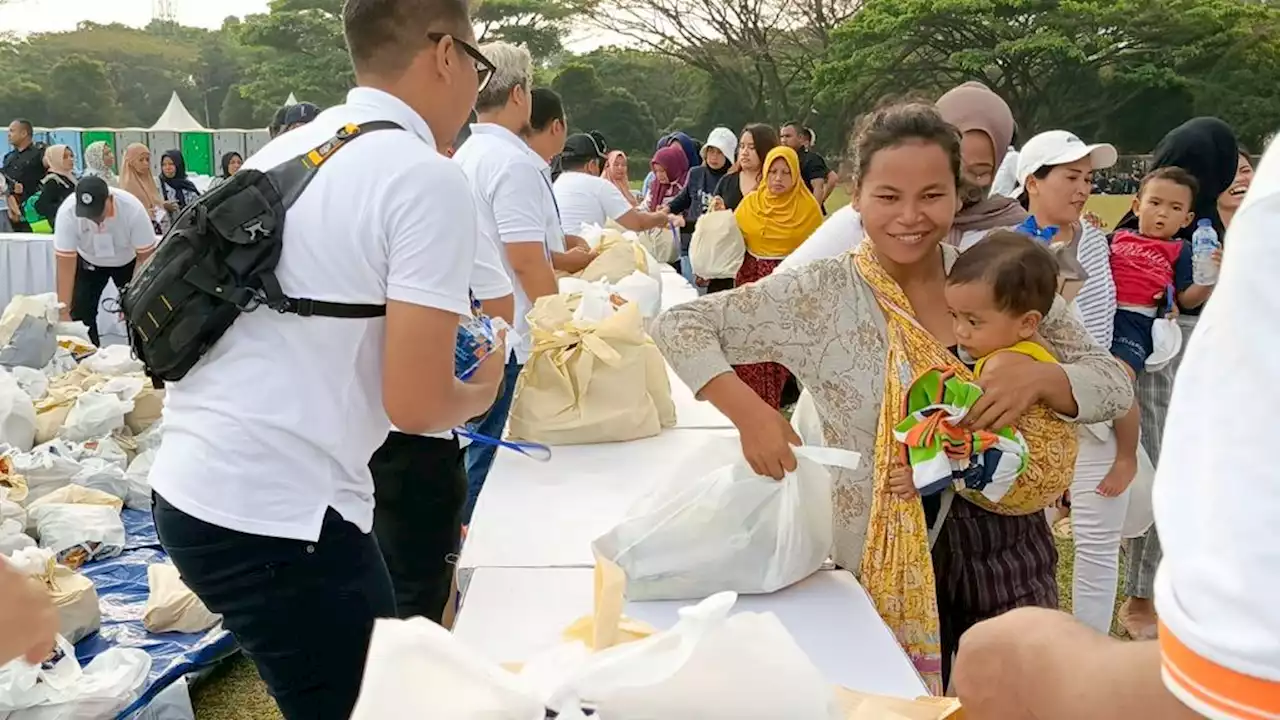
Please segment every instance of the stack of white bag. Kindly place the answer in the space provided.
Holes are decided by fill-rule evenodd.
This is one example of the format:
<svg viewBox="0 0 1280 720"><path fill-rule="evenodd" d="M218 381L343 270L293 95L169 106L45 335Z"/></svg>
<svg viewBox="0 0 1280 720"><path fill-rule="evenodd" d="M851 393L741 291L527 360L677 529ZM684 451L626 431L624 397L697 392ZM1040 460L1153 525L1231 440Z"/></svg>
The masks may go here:
<svg viewBox="0 0 1280 720"><path fill-rule="evenodd" d="M737 596L724 592L680 611L680 620L669 630L638 641L592 653L580 644L561 646L525 665L518 676L484 661L443 628L424 619L376 621L360 697L352 720L443 718L451 720L544 720L550 708L562 720L584 720L589 709L596 720L833 720L842 718L834 691L773 613L730 613Z"/></svg>
<svg viewBox="0 0 1280 720"><path fill-rule="evenodd" d="M597 555L618 565L626 574L628 600L701 599L723 590L751 594L769 594L800 581L818 571L829 556L832 544L832 481L826 465L855 470L860 459L858 453L836 448L805 446L794 448L798 467L780 482L758 475L742 460L691 482L681 475L650 493L628 511L627 519L592 543Z"/></svg>
<svg viewBox="0 0 1280 720"><path fill-rule="evenodd" d="M94 585L88 578L56 562L51 551L35 548L29 548L15 552L10 558L0 558L0 562L8 562L15 570L39 583L45 590L59 617L59 634L73 644L99 630L101 622L101 615L98 596Z"/></svg>
<svg viewBox="0 0 1280 720"><path fill-rule="evenodd" d="M142 694L151 667L151 658L145 651L137 649L111 648L98 655L87 665L82 668L69 641L59 635L54 652L43 664L33 665L20 658L0 667L0 716L10 720L98 720L115 717Z"/></svg>

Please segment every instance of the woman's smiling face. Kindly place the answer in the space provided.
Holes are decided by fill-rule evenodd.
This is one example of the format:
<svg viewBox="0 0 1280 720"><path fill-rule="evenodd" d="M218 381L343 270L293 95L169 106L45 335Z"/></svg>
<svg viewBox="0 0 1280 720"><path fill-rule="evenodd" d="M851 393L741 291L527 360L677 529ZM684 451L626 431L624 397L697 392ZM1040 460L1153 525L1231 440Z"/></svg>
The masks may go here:
<svg viewBox="0 0 1280 720"><path fill-rule="evenodd" d="M854 205L861 215L864 230L881 257L901 266L915 264L934 252L949 231L958 208L957 188L950 157L940 145L920 139L911 139L894 146L879 150L871 158L858 184Z"/></svg>
<svg viewBox="0 0 1280 720"><path fill-rule="evenodd" d="M1235 176L1231 186L1219 196L1218 203L1221 208L1231 211L1238 209L1250 186L1254 175L1254 169L1250 159L1242 152L1238 157L1238 162Z"/></svg>

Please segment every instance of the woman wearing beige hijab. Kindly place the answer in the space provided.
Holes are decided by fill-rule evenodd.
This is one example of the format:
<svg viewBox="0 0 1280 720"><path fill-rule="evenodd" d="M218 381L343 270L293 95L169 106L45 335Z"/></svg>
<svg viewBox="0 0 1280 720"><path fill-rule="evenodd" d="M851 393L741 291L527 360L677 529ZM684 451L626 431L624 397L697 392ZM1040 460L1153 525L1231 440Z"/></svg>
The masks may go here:
<svg viewBox="0 0 1280 720"><path fill-rule="evenodd" d="M120 188L133 195L144 205L158 235L165 231L163 225L167 223L167 209L162 199L151 169L151 154L148 147L140 143L133 143L127 147L121 166L120 179Z"/></svg>
<svg viewBox="0 0 1280 720"><path fill-rule="evenodd" d="M64 201L74 193L76 181L74 170L75 157L67 145L53 145L46 149L44 155L44 163L49 172L41 182L39 193L34 202L34 211L49 222L50 228L55 228L58 211Z"/></svg>

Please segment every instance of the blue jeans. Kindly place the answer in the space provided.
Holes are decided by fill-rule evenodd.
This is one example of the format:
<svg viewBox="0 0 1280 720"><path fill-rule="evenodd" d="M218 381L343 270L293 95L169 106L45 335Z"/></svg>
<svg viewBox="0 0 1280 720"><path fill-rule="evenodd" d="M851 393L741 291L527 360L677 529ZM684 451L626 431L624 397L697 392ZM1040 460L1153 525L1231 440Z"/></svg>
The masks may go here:
<svg viewBox="0 0 1280 720"><path fill-rule="evenodd" d="M158 494L153 494L153 514L160 542L178 570L183 581L211 611L222 615L224 624L256 667L286 720L344 720L349 717L358 697L374 619L395 617L396 609L391 580L373 534L365 534L330 508L324 519L320 539L315 543L247 534L219 527L183 513Z"/></svg>
<svg viewBox="0 0 1280 720"><path fill-rule="evenodd" d="M513 398L516 381L523 367L512 354L505 368L502 392L485 417L477 424L471 425L468 429L475 433L498 439L503 437ZM493 445L474 442L466 448L466 467L468 494L462 517L463 525L469 524L477 501L495 457L498 448Z"/></svg>

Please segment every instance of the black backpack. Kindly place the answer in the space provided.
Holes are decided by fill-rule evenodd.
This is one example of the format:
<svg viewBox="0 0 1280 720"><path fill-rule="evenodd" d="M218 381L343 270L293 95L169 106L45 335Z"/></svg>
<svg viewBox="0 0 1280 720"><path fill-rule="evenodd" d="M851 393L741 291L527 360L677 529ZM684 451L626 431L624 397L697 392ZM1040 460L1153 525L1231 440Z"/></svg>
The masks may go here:
<svg viewBox="0 0 1280 720"><path fill-rule="evenodd" d="M241 314L264 306L278 312L344 318L371 318L385 315L385 305L351 304L287 297L273 273L281 257L285 214L309 184L321 166L341 148L365 133L402 127L389 121L344 126L334 137L310 151L264 172L246 168L189 206L179 215L152 255L121 294L120 304L126 318L131 348L152 377L165 381L180 381Z"/></svg>

